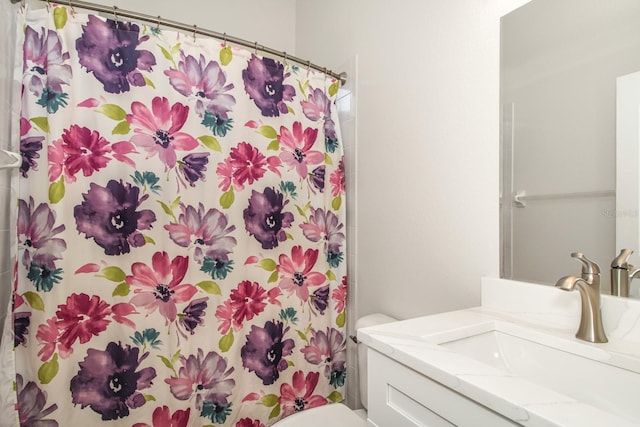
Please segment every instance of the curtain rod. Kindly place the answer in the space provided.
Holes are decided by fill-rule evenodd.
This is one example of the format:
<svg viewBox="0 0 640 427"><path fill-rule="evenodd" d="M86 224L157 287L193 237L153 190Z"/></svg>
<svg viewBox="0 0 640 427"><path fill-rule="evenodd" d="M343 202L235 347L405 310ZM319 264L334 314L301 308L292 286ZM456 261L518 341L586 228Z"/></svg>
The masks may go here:
<svg viewBox="0 0 640 427"><path fill-rule="evenodd" d="M71 9L76 7L107 14L113 14L115 18L123 17L157 24L163 26L214 38L253 49L256 51L261 51L277 57L281 57L286 61L290 60L304 66L317 70L338 80L343 86L347 80L347 75L345 72L337 73L303 59L289 55L285 51L280 51L261 45L256 42L252 42L222 33L200 28L195 25L188 25L180 22L164 19L159 16L155 17L140 13L119 8L114 5L113 7L81 1L73 0L68 0L68 4ZM25 0L9 0L14 4ZM49 0L39 0L49 2Z"/></svg>

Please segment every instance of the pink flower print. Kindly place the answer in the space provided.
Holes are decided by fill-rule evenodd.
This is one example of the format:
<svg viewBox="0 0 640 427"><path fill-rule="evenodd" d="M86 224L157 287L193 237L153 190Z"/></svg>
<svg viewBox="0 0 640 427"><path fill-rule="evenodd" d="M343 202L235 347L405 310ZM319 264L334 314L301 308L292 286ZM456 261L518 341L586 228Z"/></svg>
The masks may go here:
<svg viewBox="0 0 640 427"><path fill-rule="evenodd" d="M234 169L231 163L231 159L227 157L224 161L217 164L216 173L221 180L218 186L224 192L228 191L231 186L235 187L237 190L241 190L245 187L238 182L236 177L234 177Z"/></svg>
<svg viewBox="0 0 640 427"><path fill-rule="evenodd" d="M37 355L42 361L46 361L50 359L56 351L56 347L58 340L59 331L56 323L56 319L54 316L53 318L46 320L46 322L38 326L38 330L36 334L36 338L41 346L42 346ZM65 348L64 356L61 351L61 358L69 355L69 349Z"/></svg>
<svg viewBox="0 0 640 427"><path fill-rule="evenodd" d="M202 349L198 349L197 355L180 356L180 362L181 366L178 371L178 376L165 379L166 383L170 385L170 391L175 398L182 401L190 399L195 393L196 397L196 408L201 410L204 402L221 406L226 405L235 383L234 379L228 378L234 371L233 367L227 368L227 359L214 352L209 352L205 357Z"/></svg>
<svg viewBox="0 0 640 427"><path fill-rule="evenodd" d="M178 69L166 69L163 73L169 77L169 81L173 88L181 94L194 100L196 112L201 118L207 110L220 117L227 118L228 113L236 102L234 97L226 92L235 88L233 84L226 84L226 77L219 64L213 61L206 62L203 54L197 59L191 55L183 56L178 65Z"/></svg>
<svg viewBox="0 0 640 427"><path fill-rule="evenodd" d="M110 322L107 318L112 312L110 306L95 295L90 297L86 294L74 294L68 297L65 304L58 305L58 311L56 312L57 320L56 324L61 333L58 339L61 346L72 352L72 347L76 340L83 344L88 342L94 336L98 335L105 330Z"/></svg>
<svg viewBox="0 0 640 427"><path fill-rule="evenodd" d="M309 287L322 285L325 281L325 277L322 273L311 271L315 265L318 255L318 251L310 248L303 252L302 246L298 245L292 248L291 258L284 254L279 255L279 263L277 270L281 278L279 286L290 295L294 293L305 303L309 297Z"/></svg>
<svg viewBox="0 0 640 427"><path fill-rule="evenodd" d="M135 168L135 162L130 158L126 155L133 153L137 153L134 146L128 141L121 141L111 145L112 152L115 159L128 165Z"/></svg>
<svg viewBox="0 0 640 427"><path fill-rule="evenodd" d="M63 141L60 139L54 141L47 147L49 168L48 171L49 181L51 182L55 181L60 177L64 170L65 153L62 145ZM71 179L67 178L67 182Z"/></svg>
<svg viewBox="0 0 640 427"><path fill-rule="evenodd" d="M165 251L155 253L152 258L152 266L137 262L132 265L132 275L126 276L125 282L134 288L135 295L130 302L136 306L146 308L149 315L157 309L166 320L167 324L175 320L177 315L176 303L183 303L190 300L197 293L197 288L190 284L181 284L188 269L188 257L177 256L171 260Z"/></svg>
<svg viewBox="0 0 640 427"><path fill-rule="evenodd" d="M239 329L240 325L235 324L233 317L234 311L230 300L225 300L223 304L218 306L215 315L219 322L217 330L222 334L225 335L229 332L233 324L234 329Z"/></svg>
<svg viewBox="0 0 640 427"><path fill-rule="evenodd" d="M135 135L130 139L133 144L144 149L147 153L147 158L157 155L164 164L166 169L175 167L177 159L176 150L190 151L198 146L197 140L185 132L180 132L188 117L189 107L177 102L171 106L168 99L164 97L155 97L152 101L152 112L141 102L134 101L131 106L132 114L128 114L126 118L129 123L135 127L134 131Z"/></svg>
<svg viewBox="0 0 640 427"><path fill-rule="evenodd" d="M277 173L278 161L274 162L274 157L267 158L258 150L250 144L241 141L238 145L230 150L230 156L217 164L216 172L221 181L218 186L221 190L226 192L232 186L237 190L243 190L245 181L251 184L263 177L267 168Z"/></svg>
<svg viewBox="0 0 640 427"><path fill-rule="evenodd" d="M230 233L235 230L235 225L229 225L228 216L214 208L205 211L203 203L199 203L198 208L180 203L181 212L178 218L178 223L171 223L164 226L173 242L182 247L194 247L194 260L201 265L205 257L228 261L228 254L232 253L237 241Z"/></svg>
<svg viewBox="0 0 640 427"><path fill-rule="evenodd" d="M340 159L338 167L330 176L330 182L332 186L332 196L336 197L341 194L345 194L345 188L346 184L345 179L345 174L344 159Z"/></svg>
<svg viewBox="0 0 640 427"><path fill-rule="evenodd" d="M230 296L231 306L233 310L233 315L234 323L240 325L246 320L251 320L256 315L264 311L267 304L264 301L267 294L265 289L261 287L258 283L245 280L238 285L237 288L231 291Z"/></svg>
<svg viewBox="0 0 640 427"><path fill-rule="evenodd" d="M308 372L306 376L303 371L299 370L293 374L292 384L282 384L280 388L280 396L278 400L281 406L283 417L286 417L296 412L324 405L328 403L327 399L320 395L313 395L318 382L319 376L319 372Z"/></svg>
<svg viewBox="0 0 640 427"><path fill-rule="evenodd" d="M347 293L347 276L343 276L341 284L333 291L332 295L332 299L336 302L335 309L337 313L342 313L345 309Z"/></svg>
<svg viewBox="0 0 640 427"><path fill-rule="evenodd" d="M158 407L154 410L152 417L152 425L144 423L136 423L131 427L187 427L191 408L187 408L186 410L176 410L172 415L169 408L166 406Z"/></svg>
<svg viewBox="0 0 640 427"><path fill-rule="evenodd" d="M96 171L105 167L110 160L106 155L111 149L107 140L100 136L98 132L76 125L72 125L69 129L65 129L62 135L62 143L61 145L65 155L64 165L66 171L65 176L69 182L76 182L76 173L82 170L84 176L90 176Z"/></svg>
<svg viewBox="0 0 640 427"><path fill-rule="evenodd" d="M232 175L241 187L246 182L251 184L263 177L265 172L266 159L264 155L254 147L245 142L241 142L236 147L231 149L230 154L230 163L234 170Z"/></svg>
<svg viewBox="0 0 640 427"><path fill-rule="evenodd" d="M90 176L95 172L105 167L112 159L107 155L112 153L113 157L119 161L135 167L135 163L126 155L136 152L134 146L129 141L122 141L111 144L96 131L73 124L69 129L65 129L60 139L54 141L48 146L49 178L51 182L57 180L64 171L66 182L75 182L77 173L82 170L84 176Z"/></svg>
<svg viewBox="0 0 640 427"><path fill-rule="evenodd" d="M245 418L241 419L237 422L235 427L267 427L259 420L254 420L250 418Z"/></svg>
<svg viewBox="0 0 640 427"><path fill-rule="evenodd" d="M303 131L301 122L294 122L292 131L281 125L280 134L277 138L281 146L280 160L291 169L295 169L301 178L304 179L308 176L308 166L312 165L316 165L324 162L324 155L321 151L311 150L317 138L318 130L313 128L307 128Z"/></svg>

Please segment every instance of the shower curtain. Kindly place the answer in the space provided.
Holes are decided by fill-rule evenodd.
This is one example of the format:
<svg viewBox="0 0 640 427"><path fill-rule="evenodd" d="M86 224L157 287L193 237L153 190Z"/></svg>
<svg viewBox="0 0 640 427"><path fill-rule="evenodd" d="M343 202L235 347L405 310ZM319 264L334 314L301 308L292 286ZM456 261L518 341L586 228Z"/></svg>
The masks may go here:
<svg viewBox="0 0 640 427"><path fill-rule="evenodd" d="M15 127L23 161L19 172L12 333L4 335L2 369L15 369L15 384L1 384L5 391L14 387L15 410L0 417L14 425L61 426L107 424L129 426L261 426L270 424L297 411L343 400L346 370L345 300L346 294L344 161L334 101L339 82L302 67L220 42L149 25L104 18L52 5L49 10L25 10L19 16L19 40L24 44L15 74L22 86L21 117Z"/></svg>

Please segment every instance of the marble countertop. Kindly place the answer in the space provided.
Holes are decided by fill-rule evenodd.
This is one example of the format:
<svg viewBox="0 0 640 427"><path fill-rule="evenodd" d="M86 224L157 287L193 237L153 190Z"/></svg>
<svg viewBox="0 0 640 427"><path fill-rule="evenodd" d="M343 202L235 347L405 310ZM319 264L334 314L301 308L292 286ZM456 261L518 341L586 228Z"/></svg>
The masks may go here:
<svg viewBox="0 0 640 427"><path fill-rule="evenodd" d="M499 324L501 330L513 330L516 335L613 366L630 371L629 375L640 375L640 301L603 296L602 309L604 325L610 342L603 344L593 344L578 340L574 336L579 320L580 300L577 292L562 292L552 287L505 280L487 278L482 280L482 306L360 329L357 337L368 346L502 415L524 426L539 427L553 426L584 427L609 425L618 427L639 426L639 418L635 418L640 411L633 409L631 415L621 410L614 414L536 383L530 380L478 361L437 344L446 335L448 340L467 335L471 327L479 333L493 329ZM630 384L624 395L633 396L638 390ZM593 390L596 395L602 390ZM580 381L580 371L576 381Z"/></svg>

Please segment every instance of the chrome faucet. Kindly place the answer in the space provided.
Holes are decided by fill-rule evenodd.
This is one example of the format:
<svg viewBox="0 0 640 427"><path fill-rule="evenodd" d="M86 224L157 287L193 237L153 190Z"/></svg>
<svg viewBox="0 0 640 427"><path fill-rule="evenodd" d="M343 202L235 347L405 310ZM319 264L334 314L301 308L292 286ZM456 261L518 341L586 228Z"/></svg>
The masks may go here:
<svg viewBox="0 0 640 427"><path fill-rule="evenodd" d="M633 266L627 263L628 258L634 251L630 249L622 249L620 253L613 261L611 265L611 295L623 297L629 297L629 285L632 279L635 278L640 277L640 269L633 270Z"/></svg>
<svg viewBox="0 0 640 427"><path fill-rule="evenodd" d="M570 255L582 263L582 272L581 277L571 276L567 276L563 277L556 282L555 286L564 291L572 291L577 288L581 297L581 316L579 328L575 336L579 339L596 343L604 343L608 341L603 328L600 306L600 268L596 263L588 259L581 253L576 252Z"/></svg>

